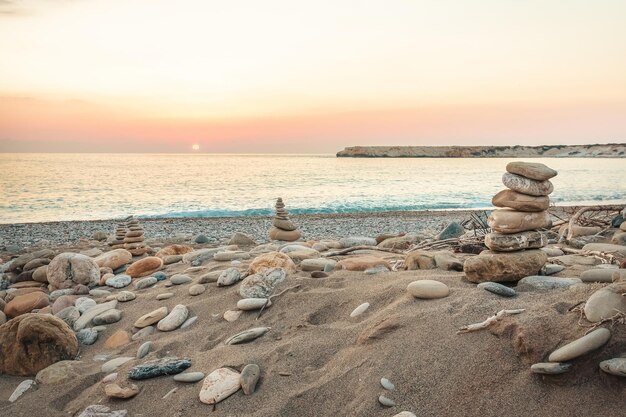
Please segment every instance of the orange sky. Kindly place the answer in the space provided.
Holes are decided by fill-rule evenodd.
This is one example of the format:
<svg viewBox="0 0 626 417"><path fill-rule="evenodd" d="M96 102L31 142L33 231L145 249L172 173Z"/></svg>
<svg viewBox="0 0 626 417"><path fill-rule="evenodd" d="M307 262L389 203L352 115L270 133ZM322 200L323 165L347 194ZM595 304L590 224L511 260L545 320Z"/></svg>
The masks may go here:
<svg viewBox="0 0 626 417"><path fill-rule="evenodd" d="M0 151L188 152L196 142L204 152L334 152L351 145L440 144L543 144L626 142L626 2L615 0L597 2L532 0L432 1L244 1L78 0L0 0L0 83Z"/></svg>

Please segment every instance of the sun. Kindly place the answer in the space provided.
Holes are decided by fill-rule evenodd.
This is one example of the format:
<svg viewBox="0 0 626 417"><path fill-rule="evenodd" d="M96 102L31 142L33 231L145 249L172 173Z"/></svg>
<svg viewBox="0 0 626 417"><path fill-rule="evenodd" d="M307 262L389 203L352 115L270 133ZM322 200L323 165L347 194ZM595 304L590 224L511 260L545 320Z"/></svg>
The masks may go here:
<svg viewBox="0 0 626 417"><path fill-rule="evenodd" d="M201 148L200 147L198 144L194 144L192 147L192 150L197 151Z"/></svg>

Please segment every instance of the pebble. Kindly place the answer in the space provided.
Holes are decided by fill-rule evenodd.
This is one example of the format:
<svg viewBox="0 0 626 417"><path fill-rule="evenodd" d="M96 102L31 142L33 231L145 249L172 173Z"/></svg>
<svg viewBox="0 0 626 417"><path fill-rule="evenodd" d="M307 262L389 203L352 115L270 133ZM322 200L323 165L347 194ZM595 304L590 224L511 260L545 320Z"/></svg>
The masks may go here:
<svg viewBox="0 0 626 417"><path fill-rule="evenodd" d="M240 384L245 395L250 395L254 393L257 384L260 378L261 372L260 367L255 364L247 364L243 369L240 375Z"/></svg>
<svg viewBox="0 0 626 417"><path fill-rule="evenodd" d="M370 306L370 304L366 302L362 304L357 307L350 313L350 317L354 318L364 313Z"/></svg>
<svg viewBox="0 0 626 417"><path fill-rule="evenodd" d="M135 327L142 328L156 323L168 315L168 307L162 307L149 313L139 318L134 324Z"/></svg>
<svg viewBox="0 0 626 417"><path fill-rule="evenodd" d="M227 310L223 315L224 319L229 322L233 322L237 320L243 312L242 310Z"/></svg>
<svg viewBox="0 0 626 417"><path fill-rule="evenodd" d="M194 316L187 319L180 327L181 330L186 328L192 325L198 318L198 316Z"/></svg>
<svg viewBox="0 0 626 417"><path fill-rule="evenodd" d="M449 293L449 289L447 285L441 282L432 280L420 280L412 282L407 286L407 290L412 296L416 298L429 299L433 299L446 297Z"/></svg>
<svg viewBox="0 0 626 417"><path fill-rule="evenodd" d="M261 309L264 306L268 307L272 305L270 300L269 303L267 298L247 298L237 301L237 307L239 310L248 311Z"/></svg>
<svg viewBox="0 0 626 417"><path fill-rule="evenodd" d="M162 293L157 295L156 299L159 300L165 300L170 298L174 296L174 293L173 293L167 292L169 293Z"/></svg>
<svg viewBox="0 0 626 417"><path fill-rule="evenodd" d="M11 403L15 402L21 395L29 389L31 388L35 381L33 380L28 379L23 381L16 387L16 388L11 395L8 400Z"/></svg>
<svg viewBox="0 0 626 417"><path fill-rule="evenodd" d="M531 366L531 370L533 373L554 375L559 374L566 373L572 369L572 365L568 363L560 363L556 362L556 363L547 362L545 363L536 363Z"/></svg>
<svg viewBox="0 0 626 417"><path fill-rule="evenodd" d="M106 375L102 380L102 383L110 383L116 380L118 376L118 373L116 372Z"/></svg>
<svg viewBox="0 0 626 417"><path fill-rule="evenodd" d="M623 358L615 358L607 360L601 362L599 366L601 370L607 373L618 376L626 377L626 358L622 357Z"/></svg>
<svg viewBox="0 0 626 417"><path fill-rule="evenodd" d="M208 375L205 379L199 395L200 401L208 405L216 404L238 391L240 388L240 374L237 372L228 368L219 368Z"/></svg>
<svg viewBox="0 0 626 417"><path fill-rule="evenodd" d="M379 402L384 406L388 407L392 407L396 405L395 401L394 401L383 395L380 395L378 398Z"/></svg>
<svg viewBox="0 0 626 417"><path fill-rule="evenodd" d="M563 362L571 360L583 355L600 347L606 343L610 339L611 333L607 328L599 328L586 335L558 349L550 354L549 359L550 362Z"/></svg>
<svg viewBox="0 0 626 417"><path fill-rule="evenodd" d="M136 297L135 293L134 293L130 291L122 291L116 295L116 300L120 302L126 302L134 300Z"/></svg>
<svg viewBox="0 0 626 417"><path fill-rule="evenodd" d="M151 341L147 341L140 346L137 351L137 356L136 354L137 359L141 359L147 355L152 349L152 343Z"/></svg>
<svg viewBox="0 0 626 417"><path fill-rule="evenodd" d="M556 264L548 264L548 263L543 266L541 270L541 274L547 276L555 274L564 270L565 268L564 266Z"/></svg>
<svg viewBox="0 0 626 417"><path fill-rule="evenodd" d="M199 234L194 238L194 242L198 244L204 244L209 242L210 241L208 237L207 236L203 234Z"/></svg>
<svg viewBox="0 0 626 417"><path fill-rule="evenodd" d="M157 329L161 331L172 331L176 329L184 323L188 316L189 312L187 307L180 304L175 306L169 314L158 322Z"/></svg>
<svg viewBox="0 0 626 417"><path fill-rule="evenodd" d="M130 361L134 359L133 357L119 357L110 360L104 363L101 367L101 371L104 373L110 373L114 371L121 366Z"/></svg>
<svg viewBox="0 0 626 417"><path fill-rule="evenodd" d="M414 413L407 411L403 411L393 416L394 417L417 417Z"/></svg>
<svg viewBox="0 0 626 417"><path fill-rule="evenodd" d="M626 294L626 282L617 282L601 288L592 294L587 300L584 307L584 311L586 319L591 322L598 322L604 319L608 319L614 316L618 311L622 312L626 312L626 297L622 294Z"/></svg>
<svg viewBox="0 0 626 417"><path fill-rule="evenodd" d="M91 345L95 343L98 337L98 332L92 328L87 328L79 330L76 334L77 341L82 345Z"/></svg>
<svg viewBox="0 0 626 417"><path fill-rule="evenodd" d="M85 327L90 324L93 318L103 313L104 312L117 307L118 302L116 299L111 301L94 306L89 309L82 314L81 317L76 320L73 326L74 330L77 331Z"/></svg>
<svg viewBox="0 0 626 417"><path fill-rule="evenodd" d="M96 404L98 405L91 405L86 408L82 413L77 416L80 417L127 417L128 415L127 410L120 410L112 411L109 407L102 405Z"/></svg>
<svg viewBox="0 0 626 417"><path fill-rule="evenodd" d="M327 263L324 268L323 272L328 273L333 271L334 269L336 264Z"/></svg>
<svg viewBox="0 0 626 417"><path fill-rule="evenodd" d="M81 297L77 299L76 299L74 303L75 306L82 315L86 310L87 310L92 307L97 305L96 301L90 298L86 297Z"/></svg>
<svg viewBox="0 0 626 417"><path fill-rule="evenodd" d="M329 277L329 274L325 272L319 271L314 271L312 272L311 273L311 277L314 278L325 278Z"/></svg>
<svg viewBox="0 0 626 417"><path fill-rule="evenodd" d="M152 334L156 331L155 330L154 326L148 326L143 328L134 334L131 338L134 341L142 338Z"/></svg>
<svg viewBox="0 0 626 417"><path fill-rule="evenodd" d="M98 325L100 326L93 326L92 329L98 332L101 332L106 331L107 327L103 325Z"/></svg>
<svg viewBox="0 0 626 417"><path fill-rule="evenodd" d="M186 373L181 373L174 376L173 379L178 382L194 383L199 381L203 379L205 376L205 374L201 372L188 372Z"/></svg>
<svg viewBox="0 0 626 417"><path fill-rule="evenodd" d="M128 344L131 340L128 333L124 330L118 330L109 337L105 342L105 347L109 349L114 349Z"/></svg>
<svg viewBox="0 0 626 417"><path fill-rule="evenodd" d="M380 382L382 387L387 390L391 391L395 389L395 386L389 379L385 378L381 378Z"/></svg>
<svg viewBox="0 0 626 417"><path fill-rule="evenodd" d="M200 295L206 291L206 287L204 285L200 284L195 284L191 286L190 286L188 292L189 290L189 295L194 296Z"/></svg>
<svg viewBox="0 0 626 417"><path fill-rule="evenodd" d="M232 345L244 343L254 340L257 338L262 336L268 332L272 328L268 327L258 327L243 331L227 339L224 343L227 345Z"/></svg>
<svg viewBox="0 0 626 417"><path fill-rule="evenodd" d="M157 281L162 281L166 279L167 277L165 273L161 271L158 271L151 275L157 279Z"/></svg>
<svg viewBox="0 0 626 417"><path fill-rule="evenodd" d="M105 394L110 398L126 399L131 398L135 396L139 393L139 389L136 385L132 384L128 387L122 388L118 384L113 383L105 385Z"/></svg>
<svg viewBox="0 0 626 417"><path fill-rule="evenodd" d="M365 274L370 275L374 275L382 273L383 273L391 271L386 266L380 265L381 266L376 266L372 268L369 268L365 270Z"/></svg>
<svg viewBox="0 0 626 417"><path fill-rule="evenodd" d="M153 276L149 277L148 277L140 279L135 282L135 288L138 290L144 289L150 287L154 285L158 282L157 278Z"/></svg>
<svg viewBox="0 0 626 417"><path fill-rule="evenodd" d="M511 288L501 284L493 282L482 282L477 285L477 288L480 288L492 293L498 295L505 297L513 297L517 294L515 290Z"/></svg>
<svg viewBox="0 0 626 417"><path fill-rule="evenodd" d="M221 273L217 281L217 286L229 286L234 284L241 280L241 273L237 268L231 267L221 272Z"/></svg>
<svg viewBox="0 0 626 417"><path fill-rule="evenodd" d="M611 269L592 269L584 271L579 278L584 282L593 282L612 283L612 276L615 270Z"/></svg>
<svg viewBox="0 0 626 417"><path fill-rule="evenodd" d="M101 289L93 289L89 291L89 295L93 296L94 297L101 297L110 295L111 293L110 291Z"/></svg>
<svg viewBox="0 0 626 417"><path fill-rule="evenodd" d="M61 290L56 290L51 292L49 295L50 301L53 302L60 297L66 295L71 295L74 293L73 289L59 289Z"/></svg>
<svg viewBox="0 0 626 417"><path fill-rule="evenodd" d="M192 278L187 275L180 274L176 274L170 278L170 282L175 285L179 285L186 284L192 281Z"/></svg>
<svg viewBox="0 0 626 417"><path fill-rule="evenodd" d="M348 248L356 246L377 246L378 242L374 238L366 237L356 236L354 237L349 237L341 238L339 241L343 248Z"/></svg>
<svg viewBox="0 0 626 417"><path fill-rule="evenodd" d="M135 380L141 380L156 377L163 375L172 375L180 373L192 366L191 365L191 359L181 359L170 357L165 357L167 358L158 359L136 366L129 371L128 378Z"/></svg>
<svg viewBox="0 0 626 417"><path fill-rule="evenodd" d="M69 325L69 326L73 328L74 324L80 317L80 313L78 309L74 306L70 306L65 308L58 312L55 316L59 318Z"/></svg>
<svg viewBox="0 0 626 417"><path fill-rule="evenodd" d="M92 323L95 325L103 325L115 323L121 320L122 316L122 311L115 309L110 310L106 311L97 316L92 319Z"/></svg>
<svg viewBox="0 0 626 417"><path fill-rule="evenodd" d="M124 274L119 274L106 280L106 285L117 289L126 287L127 286L132 282L132 278L128 275Z"/></svg>
<svg viewBox="0 0 626 417"><path fill-rule="evenodd" d="M583 283L579 278L564 278L540 276L529 276L524 278L523 278L518 282L517 289L520 291L544 290L563 289L567 289L573 285Z"/></svg>

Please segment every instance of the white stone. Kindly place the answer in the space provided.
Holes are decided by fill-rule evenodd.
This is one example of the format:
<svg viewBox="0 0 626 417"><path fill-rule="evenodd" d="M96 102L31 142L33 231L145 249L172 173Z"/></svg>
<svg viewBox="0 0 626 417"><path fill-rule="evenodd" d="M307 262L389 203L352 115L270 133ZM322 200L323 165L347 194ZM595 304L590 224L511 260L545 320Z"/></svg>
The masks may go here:
<svg viewBox="0 0 626 417"><path fill-rule="evenodd" d="M210 373L205 379L201 390L199 396L200 401L208 405L216 404L238 391L240 388L240 375L239 373L228 368L220 368Z"/></svg>

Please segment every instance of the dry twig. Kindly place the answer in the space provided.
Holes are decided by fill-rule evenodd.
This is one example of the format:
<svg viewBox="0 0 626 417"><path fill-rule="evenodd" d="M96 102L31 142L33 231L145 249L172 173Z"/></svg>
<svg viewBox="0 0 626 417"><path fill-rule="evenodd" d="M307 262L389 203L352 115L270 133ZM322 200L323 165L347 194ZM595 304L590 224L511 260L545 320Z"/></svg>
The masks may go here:
<svg viewBox="0 0 626 417"><path fill-rule="evenodd" d="M261 308L258 313L256 319L257 320L259 319L262 313L265 308L273 298L279 297L281 295L290 290L300 287L300 283L291 287L289 287L285 289L279 293L275 295L270 295L272 296L268 297L266 301Z"/></svg>
<svg viewBox="0 0 626 417"><path fill-rule="evenodd" d="M457 334L466 333L484 329L488 327L492 324L500 320L505 316L519 314L525 311L525 309L515 309L513 310L502 310L494 315L489 317L481 323L477 323L464 326L460 328L457 332Z"/></svg>
<svg viewBox="0 0 626 417"><path fill-rule="evenodd" d="M351 252L359 250L370 250L400 254L404 254L404 252L399 250L394 249L380 248L376 246L367 246L361 245L363 246L356 246L337 251L326 254L322 254L322 257L328 257L339 256L344 255Z"/></svg>

